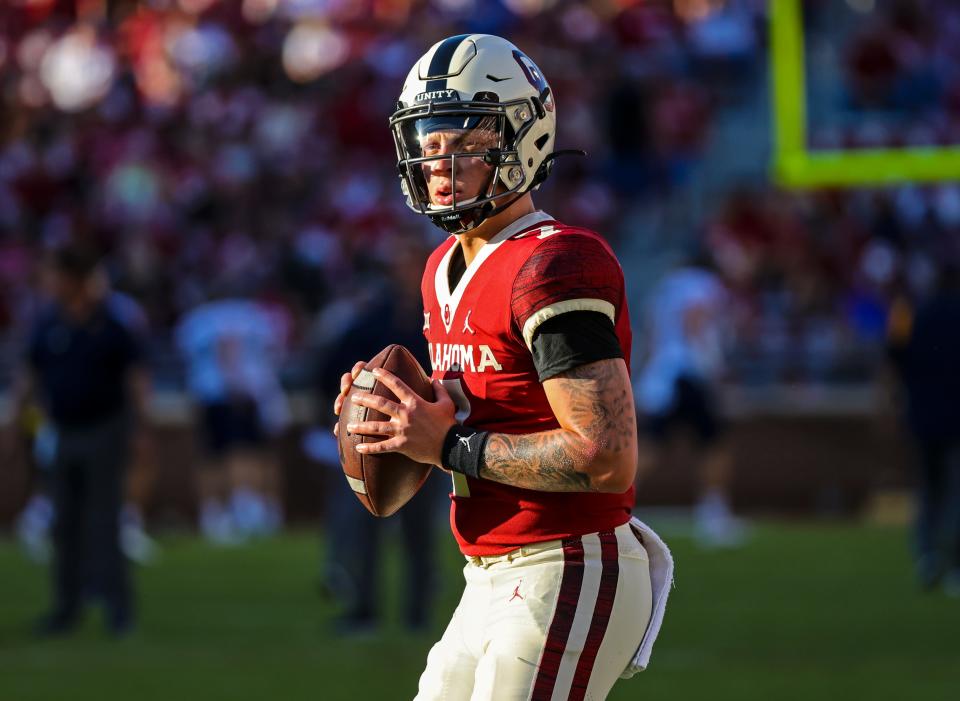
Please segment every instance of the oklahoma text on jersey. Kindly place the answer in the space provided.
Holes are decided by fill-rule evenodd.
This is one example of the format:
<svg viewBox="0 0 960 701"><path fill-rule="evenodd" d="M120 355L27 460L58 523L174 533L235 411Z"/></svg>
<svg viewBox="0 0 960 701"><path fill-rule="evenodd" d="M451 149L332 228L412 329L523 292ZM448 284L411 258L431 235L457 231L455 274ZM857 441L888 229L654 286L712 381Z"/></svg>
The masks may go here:
<svg viewBox="0 0 960 701"><path fill-rule="evenodd" d="M500 371L504 368L497 360L489 345L481 344L477 346L471 345L440 343L436 344L428 343L433 373L450 371L457 372L484 372L488 370Z"/></svg>

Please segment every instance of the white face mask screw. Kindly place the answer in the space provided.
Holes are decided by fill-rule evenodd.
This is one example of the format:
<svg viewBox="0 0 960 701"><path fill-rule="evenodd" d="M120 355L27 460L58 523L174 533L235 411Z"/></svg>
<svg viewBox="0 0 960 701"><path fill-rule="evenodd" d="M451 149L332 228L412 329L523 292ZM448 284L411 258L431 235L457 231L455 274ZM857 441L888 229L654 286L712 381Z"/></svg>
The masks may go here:
<svg viewBox="0 0 960 701"><path fill-rule="evenodd" d="M526 122L529 118L529 113L525 109L521 108L517 108L514 113L515 118L522 122Z"/></svg>
<svg viewBox="0 0 960 701"><path fill-rule="evenodd" d="M519 182L522 177L522 173L520 168L516 167L511 167L508 173L509 179L514 182Z"/></svg>

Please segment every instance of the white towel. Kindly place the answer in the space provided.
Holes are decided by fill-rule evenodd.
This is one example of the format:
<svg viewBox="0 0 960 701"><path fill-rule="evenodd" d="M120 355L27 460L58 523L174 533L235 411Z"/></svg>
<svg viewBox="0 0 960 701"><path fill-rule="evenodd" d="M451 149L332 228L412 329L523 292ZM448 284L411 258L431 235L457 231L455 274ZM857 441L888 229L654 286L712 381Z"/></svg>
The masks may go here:
<svg viewBox="0 0 960 701"><path fill-rule="evenodd" d="M651 616L645 632L638 649L630 664L620 678L629 678L646 669L649 663L653 646L661 627L668 598L673 585L674 563L670 550L664 542L651 528L635 517L629 522L641 534L644 547L648 554L651 581L652 603Z"/></svg>

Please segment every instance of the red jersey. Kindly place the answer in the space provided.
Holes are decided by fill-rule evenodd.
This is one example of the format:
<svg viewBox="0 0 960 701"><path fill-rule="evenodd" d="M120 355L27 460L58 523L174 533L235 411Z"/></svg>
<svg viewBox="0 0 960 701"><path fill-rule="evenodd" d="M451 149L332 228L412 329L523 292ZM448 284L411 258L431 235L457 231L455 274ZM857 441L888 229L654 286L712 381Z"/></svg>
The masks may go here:
<svg viewBox="0 0 960 701"><path fill-rule="evenodd" d="M487 431L514 434L539 432L559 428L537 374L531 351L534 332L545 320L569 311L586 310L605 313L612 321L629 369L631 334L622 270L607 243L593 232L561 224L540 211L515 221L483 246L452 291L448 283L449 264L459 244L456 236L451 236L430 255L423 277L424 331L430 352L433 379L442 380L458 405L457 419L464 424ZM454 473L450 526L464 555L499 555L526 544L576 536L614 528L629 520L635 497L633 486L623 494L533 491Z"/></svg>

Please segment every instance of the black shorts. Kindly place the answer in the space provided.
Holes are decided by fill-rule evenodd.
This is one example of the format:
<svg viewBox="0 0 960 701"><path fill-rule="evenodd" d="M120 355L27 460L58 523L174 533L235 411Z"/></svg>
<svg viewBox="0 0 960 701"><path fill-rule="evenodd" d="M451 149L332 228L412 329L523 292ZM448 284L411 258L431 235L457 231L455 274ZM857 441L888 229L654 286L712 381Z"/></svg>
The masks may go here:
<svg viewBox="0 0 960 701"><path fill-rule="evenodd" d="M217 402L203 405L201 421L203 446L212 456L220 456L235 448L257 448L266 442L256 403L248 398L229 401Z"/></svg>
<svg viewBox="0 0 960 701"><path fill-rule="evenodd" d="M673 404L665 412L648 416L645 423L645 433L658 442L664 442L673 431L679 428L687 428L692 430L703 447L715 442L723 431L723 425L717 411L713 395L706 383L701 380L687 376L682 376L675 381Z"/></svg>

